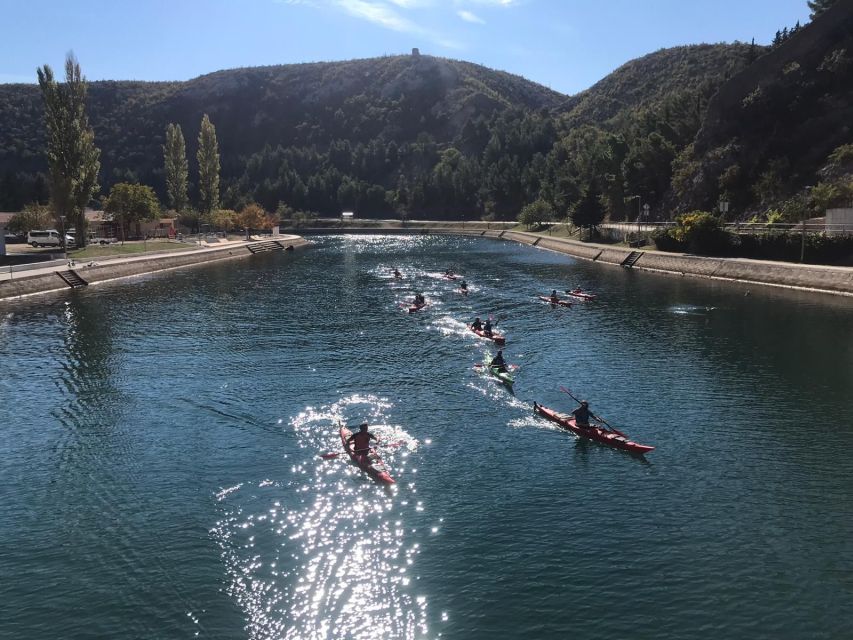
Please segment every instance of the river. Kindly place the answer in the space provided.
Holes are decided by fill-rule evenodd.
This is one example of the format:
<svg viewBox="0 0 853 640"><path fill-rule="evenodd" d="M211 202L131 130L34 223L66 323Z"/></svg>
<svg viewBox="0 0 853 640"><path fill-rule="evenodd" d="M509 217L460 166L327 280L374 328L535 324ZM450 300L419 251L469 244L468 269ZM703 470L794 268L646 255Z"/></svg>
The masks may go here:
<svg viewBox="0 0 853 640"><path fill-rule="evenodd" d="M0 459L0 636L14 638L495 639L843 638L853 634L853 339L853 303L848 299L642 273L586 262L512 243L458 236L320 236L308 251L263 255L24 300L0 306ZM565 411L576 407L560 385L590 400L593 412L655 450L641 458L581 440L532 414L532 401ZM324 460L320 455L341 450L335 422L367 420L390 446L382 454L398 484L380 488L344 458ZM518 365L514 394L473 367L495 349L465 329L473 316L492 317L507 336L506 359ZM598 292L598 300L555 310L532 296L577 285ZM467 278L471 294L463 297L441 274L449 266ZM417 290L425 293L430 306L411 316L402 308Z"/></svg>

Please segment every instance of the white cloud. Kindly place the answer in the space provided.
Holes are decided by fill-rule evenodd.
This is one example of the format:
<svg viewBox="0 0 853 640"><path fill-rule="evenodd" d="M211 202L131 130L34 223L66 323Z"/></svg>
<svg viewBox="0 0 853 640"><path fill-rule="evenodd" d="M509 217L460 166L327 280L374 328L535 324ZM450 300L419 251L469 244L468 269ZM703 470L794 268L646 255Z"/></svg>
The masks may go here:
<svg viewBox="0 0 853 640"><path fill-rule="evenodd" d="M414 33L419 32L419 27L409 20L400 15L390 6L384 3L365 0L335 0L335 4L354 17L366 20L395 31Z"/></svg>
<svg viewBox="0 0 853 640"><path fill-rule="evenodd" d="M353 17L367 21L387 29L402 33L406 33L414 35L449 49L459 49L463 48L459 43L446 38L440 34L425 28L401 14L398 9L410 9L426 7L432 5L432 0L326 0L328 6L342 10Z"/></svg>
<svg viewBox="0 0 853 640"><path fill-rule="evenodd" d="M457 14L461 19L472 23L481 24L485 24L485 21L470 11L466 10L458 10Z"/></svg>
<svg viewBox="0 0 853 640"><path fill-rule="evenodd" d="M525 0L454 0L455 4L474 4L486 6L493 6L508 7L520 5Z"/></svg>
<svg viewBox="0 0 853 640"><path fill-rule="evenodd" d="M421 8L425 7L429 7L433 5L433 0L388 0L393 4L405 9Z"/></svg>

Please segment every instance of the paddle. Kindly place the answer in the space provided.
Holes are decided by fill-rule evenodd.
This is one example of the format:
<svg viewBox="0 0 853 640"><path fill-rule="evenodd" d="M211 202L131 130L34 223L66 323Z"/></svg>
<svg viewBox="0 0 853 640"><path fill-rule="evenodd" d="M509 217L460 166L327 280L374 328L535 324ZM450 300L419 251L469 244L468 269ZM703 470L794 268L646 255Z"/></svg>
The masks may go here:
<svg viewBox="0 0 853 640"><path fill-rule="evenodd" d="M337 457L346 453L348 453L344 451L339 452L331 452L323 454L318 455L323 459L333 459ZM397 447L406 444L406 441L397 441L399 442L383 443L379 443L370 449L380 446L389 447Z"/></svg>
<svg viewBox="0 0 853 640"><path fill-rule="evenodd" d="M611 426L611 425L601 418L590 412L591 417L596 420L604 424L613 432L625 438L628 438L625 434ZM570 392L571 391L560 385L560 390L567 394L579 404L582 402Z"/></svg>

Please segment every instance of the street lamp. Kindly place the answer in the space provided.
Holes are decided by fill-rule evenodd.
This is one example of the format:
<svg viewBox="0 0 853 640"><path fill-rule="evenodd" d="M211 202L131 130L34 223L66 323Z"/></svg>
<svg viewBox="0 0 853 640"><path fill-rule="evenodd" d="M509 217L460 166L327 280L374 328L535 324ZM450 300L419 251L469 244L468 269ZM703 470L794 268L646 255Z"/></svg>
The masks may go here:
<svg viewBox="0 0 853 640"><path fill-rule="evenodd" d="M810 192L813 187L809 185L804 187L806 200L804 204L804 208L802 216L801 239L801 246L800 263L804 262L805 237L806 229L806 217L807 213L808 199Z"/></svg>
<svg viewBox="0 0 853 640"><path fill-rule="evenodd" d="M61 223L61 239L63 250L63 259L67 261L67 247L65 229L65 225L66 217L64 214L59 216Z"/></svg>

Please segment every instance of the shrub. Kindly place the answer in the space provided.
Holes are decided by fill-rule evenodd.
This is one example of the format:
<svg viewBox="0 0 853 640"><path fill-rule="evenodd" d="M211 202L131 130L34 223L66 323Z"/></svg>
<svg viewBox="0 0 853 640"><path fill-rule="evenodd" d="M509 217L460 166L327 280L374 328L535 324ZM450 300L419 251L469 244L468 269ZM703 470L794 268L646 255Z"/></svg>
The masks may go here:
<svg viewBox="0 0 853 640"><path fill-rule="evenodd" d="M722 229L719 219L709 212L695 211L681 215L676 218L676 226L669 231L672 237L693 253L711 255L723 255L729 252L732 244L729 234Z"/></svg>

